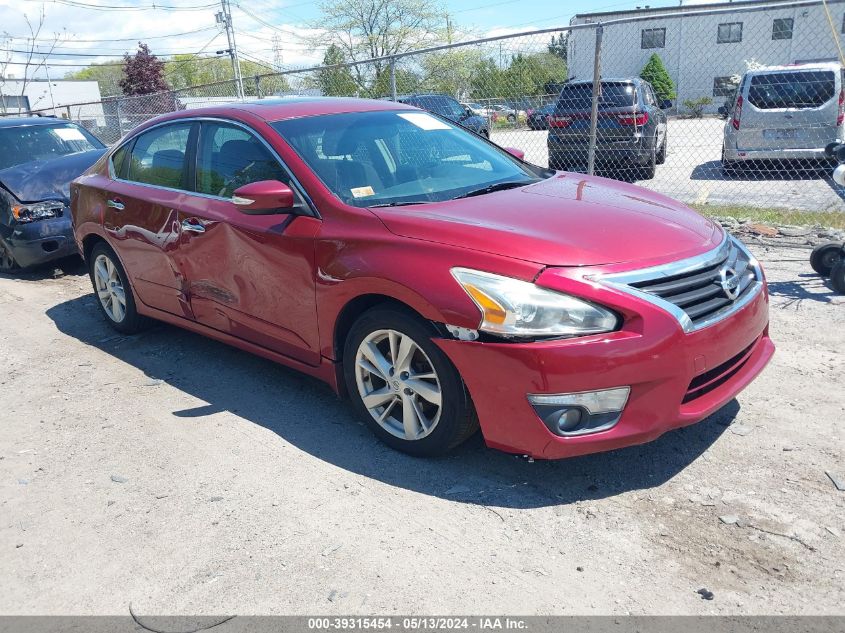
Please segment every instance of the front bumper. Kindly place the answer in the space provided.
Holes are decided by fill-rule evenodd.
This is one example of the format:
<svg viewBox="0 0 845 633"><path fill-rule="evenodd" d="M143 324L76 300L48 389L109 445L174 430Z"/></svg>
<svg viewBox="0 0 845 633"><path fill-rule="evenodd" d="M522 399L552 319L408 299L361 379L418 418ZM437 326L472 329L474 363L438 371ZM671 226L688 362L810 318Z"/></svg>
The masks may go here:
<svg viewBox="0 0 845 633"><path fill-rule="evenodd" d="M775 351L768 333L768 299L765 288L745 307L716 324L685 335L677 320L655 305L612 289L600 287L592 298L624 315L625 321L622 330L608 334L553 341L520 343L472 342L442 339L438 343L464 378L475 406L487 445L493 448L537 458L554 459L610 450L651 441L665 432L700 421L727 404L761 372ZM630 395L618 423L608 430L582 436L562 437L552 434L530 405L526 394L580 392L614 388L630 385ZM555 272L543 273L543 285L566 291L568 284L566 278L554 279ZM702 389L702 376L708 379Z"/></svg>
<svg viewBox="0 0 845 633"><path fill-rule="evenodd" d="M24 268L79 253L74 239L70 213L66 210L64 216L22 224L13 225L11 234L5 241L18 264Z"/></svg>

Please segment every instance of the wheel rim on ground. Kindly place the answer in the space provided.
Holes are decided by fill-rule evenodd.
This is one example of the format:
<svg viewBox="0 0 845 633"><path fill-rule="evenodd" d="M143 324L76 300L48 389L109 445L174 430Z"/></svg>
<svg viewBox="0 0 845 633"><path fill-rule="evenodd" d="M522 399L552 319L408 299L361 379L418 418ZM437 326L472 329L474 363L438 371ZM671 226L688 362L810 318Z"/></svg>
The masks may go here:
<svg viewBox="0 0 845 633"><path fill-rule="evenodd" d="M126 298L124 289L116 266L108 256L101 254L94 261L94 278L97 295L106 314L116 323L122 322L126 314Z"/></svg>
<svg viewBox="0 0 845 633"><path fill-rule="evenodd" d="M422 349L410 336L394 330L386 329L372 332L359 344L355 360L355 374L358 391L365 407L376 422L386 431L400 439L414 441L422 439L432 433L440 419L442 411L442 393L439 378L431 361Z"/></svg>

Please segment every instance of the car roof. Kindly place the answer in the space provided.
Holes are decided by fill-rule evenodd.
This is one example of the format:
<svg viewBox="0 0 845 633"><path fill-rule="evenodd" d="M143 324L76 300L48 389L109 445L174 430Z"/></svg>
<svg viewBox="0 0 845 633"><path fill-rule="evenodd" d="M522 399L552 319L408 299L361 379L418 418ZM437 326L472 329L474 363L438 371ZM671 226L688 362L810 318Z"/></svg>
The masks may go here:
<svg viewBox="0 0 845 633"><path fill-rule="evenodd" d="M766 66L749 70L744 74L748 75L775 74L785 72L795 72L821 70L839 71L843 67L837 62L815 62L811 63L795 64L775 66Z"/></svg>
<svg viewBox="0 0 845 633"><path fill-rule="evenodd" d="M145 128L152 124L169 120L214 116L232 116L237 118L238 114L248 113L269 122L273 122L309 116L361 112L415 109L411 106L390 101L336 97L306 97L280 97L241 102L235 102L212 106L182 110L154 118L142 125Z"/></svg>
<svg viewBox="0 0 845 633"><path fill-rule="evenodd" d="M645 81L638 77L600 77L600 83L629 83L640 84ZM567 81L564 85L583 84L593 84L593 79L574 79L576 80Z"/></svg>
<svg viewBox="0 0 845 633"><path fill-rule="evenodd" d="M39 125L47 125L59 123L68 124L73 124L73 122L63 119L55 117L39 117L34 116L30 117L0 117L0 128Z"/></svg>
<svg viewBox="0 0 845 633"><path fill-rule="evenodd" d="M414 93L410 94L397 96L397 100L426 97L445 97L451 99L456 99L450 95L443 93Z"/></svg>

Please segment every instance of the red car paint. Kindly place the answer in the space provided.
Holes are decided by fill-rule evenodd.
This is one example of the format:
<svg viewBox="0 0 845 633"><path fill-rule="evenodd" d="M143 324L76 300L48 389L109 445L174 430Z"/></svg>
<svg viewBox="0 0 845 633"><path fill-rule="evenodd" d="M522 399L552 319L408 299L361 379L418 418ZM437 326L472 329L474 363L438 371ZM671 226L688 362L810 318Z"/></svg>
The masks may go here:
<svg viewBox="0 0 845 633"><path fill-rule="evenodd" d="M409 207L368 209L347 206L331 193L267 122L321 114L414 108L395 103L344 99L232 105L167 114L139 127L132 135L163 121L207 116L246 124L274 148L308 194L321 217L243 214L229 201L113 180L106 156L72 184L72 207L79 252L88 253L96 240L105 240L116 252L128 274L141 314L196 331L318 377L343 393L339 359L345 333L355 315L382 298L398 301L429 321L472 329L479 327L479 309L449 273L454 266L489 271L569 293L612 309L624 318L620 330L606 334L537 342L473 342L444 337L436 340L467 383L488 446L547 459L583 454L649 441L671 429L699 421L726 404L760 372L775 350L768 334L768 297L765 288L749 304L717 324L686 334L673 316L650 302L595 281L597 276L665 264L711 251L725 238L721 228L676 201L630 184L563 172L533 185L465 199ZM525 394L587 391L630 384L629 401L617 426L601 433L564 438L552 434L531 407ZM705 395L681 404L691 380L742 352L748 350L740 370ZM205 225L201 237L181 229L184 220ZM111 198L125 204L120 213L106 205Z"/></svg>

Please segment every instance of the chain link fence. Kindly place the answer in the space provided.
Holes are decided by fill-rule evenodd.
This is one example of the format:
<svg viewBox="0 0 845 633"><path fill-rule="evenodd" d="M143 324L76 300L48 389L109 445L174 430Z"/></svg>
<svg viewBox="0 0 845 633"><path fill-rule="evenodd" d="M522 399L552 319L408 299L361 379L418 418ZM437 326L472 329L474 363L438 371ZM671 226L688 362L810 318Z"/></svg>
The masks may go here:
<svg viewBox="0 0 845 633"><path fill-rule="evenodd" d="M832 165L823 150L827 144L844 138L845 93L839 39L845 27L845 2L808 1L670 8L576 16L567 27L448 44L395 56L244 78L243 91L247 100L299 96L346 96L399 100L417 105L458 121L504 147L520 148L531 163L633 182L734 222L751 219L770 223L845 228L845 191L831 181ZM238 89L233 80L146 96L109 98L97 103L67 105L49 111L79 122L111 144L145 120L170 111L199 108L238 101Z"/></svg>

